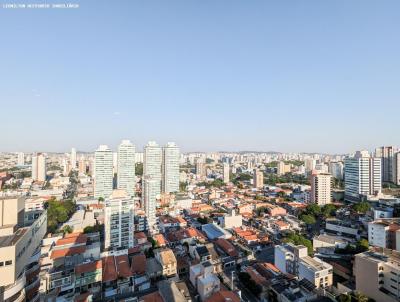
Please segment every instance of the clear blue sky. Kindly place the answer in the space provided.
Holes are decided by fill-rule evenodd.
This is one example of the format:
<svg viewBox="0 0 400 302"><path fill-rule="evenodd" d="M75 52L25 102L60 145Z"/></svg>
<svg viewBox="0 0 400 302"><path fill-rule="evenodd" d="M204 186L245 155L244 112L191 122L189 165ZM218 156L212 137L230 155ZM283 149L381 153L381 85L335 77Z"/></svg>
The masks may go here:
<svg viewBox="0 0 400 302"><path fill-rule="evenodd" d="M114 148L122 138L131 139L140 149L149 140L176 141L184 151L235 150L272 150L288 152L349 152L362 148L371 149L378 145L400 145L399 125L400 109L400 1L333 0L329 1L185 0L179 1L83 0L79 9L0 9L0 102L1 122L0 151L67 151L73 146L80 150L92 151L100 144L107 144ZM0 3L37 2L41 1L0 1Z"/></svg>

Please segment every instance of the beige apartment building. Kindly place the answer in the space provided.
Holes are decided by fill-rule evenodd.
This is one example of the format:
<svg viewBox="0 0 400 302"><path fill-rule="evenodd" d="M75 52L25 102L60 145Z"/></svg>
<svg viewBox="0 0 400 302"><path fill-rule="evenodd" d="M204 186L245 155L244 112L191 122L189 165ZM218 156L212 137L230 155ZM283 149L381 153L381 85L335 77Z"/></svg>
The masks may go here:
<svg viewBox="0 0 400 302"><path fill-rule="evenodd" d="M332 175L327 173L313 173L311 176L311 202L317 204L321 206L331 203L332 199L332 192L331 188L332 184Z"/></svg>
<svg viewBox="0 0 400 302"><path fill-rule="evenodd" d="M24 221L25 197L12 197L0 198L0 288L0 301L39 301L38 289L40 284L38 276L39 272L40 247L41 241L47 230L47 212L43 211L39 217L29 226L24 226Z"/></svg>
<svg viewBox="0 0 400 302"><path fill-rule="evenodd" d="M373 248L375 249L355 255L354 272L356 283L356 290L377 301L394 302L400 300L400 253L392 250L380 248Z"/></svg>
<svg viewBox="0 0 400 302"><path fill-rule="evenodd" d="M254 188L260 189L263 188L264 182L264 177L263 172L257 169L254 169L253 180L253 184Z"/></svg>
<svg viewBox="0 0 400 302"><path fill-rule="evenodd" d="M280 161L277 166L277 175L280 176L290 172L291 170L291 165L289 164L285 164L285 162L284 161Z"/></svg>

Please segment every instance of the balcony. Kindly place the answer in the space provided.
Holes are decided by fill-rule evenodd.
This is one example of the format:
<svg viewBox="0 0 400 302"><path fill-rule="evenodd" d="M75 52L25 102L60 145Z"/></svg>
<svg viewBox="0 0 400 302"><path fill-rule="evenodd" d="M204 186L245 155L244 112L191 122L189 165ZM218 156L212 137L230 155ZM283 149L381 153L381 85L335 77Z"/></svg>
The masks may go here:
<svg viewBox="0 0 400 302"><path fill-rule="evenodd" d="M33 300L37 298L35 298L38 294L38 293L40 285L40 280L38 277L36 280L25 288L26 294L26 299L27 301L31 301Z"/></svg>
<svg viewBox="0 0 400 302"><path fill-rule="evenodd" d="M37 276L40 270L40 266L41 265L37 264L30 268L31 269L26 270L25 277L26 275L26 280L28 281L32 279L36 274Z"/></svg>
<svg viewBox="0 0 400 302"><path fill-rule="evenodd" d="M26 281L25 278L24 274L22 277L18 279L15 283L4 288L4 300L6 300L10 298L19 293L23 293L24 299L25 297L25 293L24 289Z"/></svg>
<svg viewBox="0 0 400 302"><path fill-rule="evenodd" d="M63 272L58 272L56 273L50 274L49 278L50 290L55 288L69 286L72 284L72 277L71 275L67 275Z"/></svg>
<svg viewBox="0 0 400 302"><path fill-rule="evenodd" d="M34 288L39 286L40 285L40 281L39 278L36 278L36 280L27 286L25 288L26 292L28 292Z"/></svg>
<svg viewBox="0 0 400 302"><path fill-rule="evenodd" d="M37 249L34 253L30 258L27 264L29 264L35 262L39 262L41 255L40 249Z"/></svg>
<svg viewBox="0 0 400 302"><path fill-rule="evenodd" d="M95 273L97 274L90 274L83 277L76 277L75 283L75 287L84 286L90 284L91 284L102 281L101 280L101 273L99 274Z"/></svg>

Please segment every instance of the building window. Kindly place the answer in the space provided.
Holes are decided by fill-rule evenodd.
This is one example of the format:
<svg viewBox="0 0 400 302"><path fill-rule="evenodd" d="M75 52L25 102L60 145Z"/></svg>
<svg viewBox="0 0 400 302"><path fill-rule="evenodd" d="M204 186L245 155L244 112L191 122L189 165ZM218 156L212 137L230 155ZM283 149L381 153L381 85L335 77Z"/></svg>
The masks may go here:
<svg viewBox="0 0 400 302"><path fill-rule="evenodd" d="M11 265L12 265L12 260L9 260L5 262L5 264L6 266Z"/></svg>
<svg viewBox="0 0 400 302"><path fill-rule="evenodd" d="M0 267L4 266L4 262L0 262Z"/></svg>

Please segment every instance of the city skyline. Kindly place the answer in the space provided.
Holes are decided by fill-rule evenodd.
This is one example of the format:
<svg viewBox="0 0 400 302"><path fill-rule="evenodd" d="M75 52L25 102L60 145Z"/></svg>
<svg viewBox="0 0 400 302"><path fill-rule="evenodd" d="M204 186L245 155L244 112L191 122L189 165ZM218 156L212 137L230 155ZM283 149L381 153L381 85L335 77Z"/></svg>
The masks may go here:
<svg viewBox="0 0 400 302"><path fill-rule="evenodd" d="M0 27L5 29L0 53L2 57L0 79L0 99L4 128L0 151L68 150L70 146L89 151L104 143L115 146L124 138L129 138L137 145L144 146L149 139L163 142L176 141L183 151L240 150L268 150L290 152L344 153L362 149L372 150L377 145L400 145L396 131L390 131L400 109L399 74L400 62L397 55L400 51L397 31L400 21L397 15L400 2L389 1L388 5L378 5L372 1L335 3L311 1L300 4L255 2L251 4L240 2L182 2L178 1L135 3L123 1L118 5L86 1L77 9L52 10L40 9L0 9Z"/></svg>

